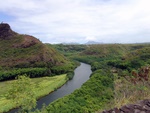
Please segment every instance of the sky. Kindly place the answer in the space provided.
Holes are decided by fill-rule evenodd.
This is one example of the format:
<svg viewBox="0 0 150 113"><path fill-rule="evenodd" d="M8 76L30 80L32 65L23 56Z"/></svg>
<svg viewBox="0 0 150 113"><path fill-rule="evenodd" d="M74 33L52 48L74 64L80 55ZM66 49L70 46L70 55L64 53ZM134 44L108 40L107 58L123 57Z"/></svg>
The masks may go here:
<svg viewBox="0 0 150 113"><path fill-rule="evenodd" d="M13 30L21 34L28 34L34 36L40 40L44 43L64 43L64 42L68 43L72 42L81 43L85 43L89 41L94 41L106 43L135 43L150 42L150 0L4 0L0 0L0 21L4 23L8 23Z"/></svg>

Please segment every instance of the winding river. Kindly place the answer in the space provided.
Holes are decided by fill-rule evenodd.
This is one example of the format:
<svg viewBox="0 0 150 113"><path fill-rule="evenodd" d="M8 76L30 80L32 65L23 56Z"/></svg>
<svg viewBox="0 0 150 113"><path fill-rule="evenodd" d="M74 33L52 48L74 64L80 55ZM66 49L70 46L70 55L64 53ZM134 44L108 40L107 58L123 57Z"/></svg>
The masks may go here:
<svg viewBox="0 0 150 113"><path fill-rule="evenodd" d="M72 80L70 80L60 88L46 96L43 97L37 101L37 107L35 108L39 109L43 107L42 106L45 102L45 105L47 105L55 100L64 96L72 93L75 89L80 88L82 84L88 80L92 72L91 70L91 66L87 64L83 63L81 63L81 65L77 67L74 71L74 75L75 74ZM10 113L15 113L16 111L15 109L9 112Z"/></svg>

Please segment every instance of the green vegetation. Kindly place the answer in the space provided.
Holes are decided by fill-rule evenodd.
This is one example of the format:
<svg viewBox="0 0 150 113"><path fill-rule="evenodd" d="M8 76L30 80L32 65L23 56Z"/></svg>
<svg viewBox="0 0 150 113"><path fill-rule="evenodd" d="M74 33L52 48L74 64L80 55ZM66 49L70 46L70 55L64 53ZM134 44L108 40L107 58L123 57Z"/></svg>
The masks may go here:
<svg viewBox="0 0 150 113"><path fill-rule="evenodd" d="M149 87L150 81L150 44L112 44L90 45L70 45L56 44L58 45L43 44L37 39L31 36L27 35L20 35L16 33L11 30L9 24L0 24L1 33L0 42L0 81L9 80L16 78L19 75L25 74L31 77L41 77L30 80L29 78L23 78L18 77L19 80L0 82L0 112L5 112L12 108L19 106L23 108L23 110L27 111L34 107L34 97L32 101L31 96L35 97L36 99L53 91L60 86L73 77L73 71L77 64L71 61L79 61L87 63L91 65L93 73L88 81L82 85L81 89L78 89L71 94L53 102L41 112L58 113L75 112L79 113L101 111L105 109L109 109L112 107L119 107L124 104L128 103L132 103L140 99L150 98L150 91ZM24 98L21 97L21 92L23 97L27 97L27 101L23 100ZM66 75L58 76L53 76L59 74L63 74L66 73ZM30 99L33 103L33 106L29 103ZM42 77L47 75L55 77ZM25 89L25 92L22 92L22 89ZM27 92L31 89L31 93ZM28 85L21 86L25 84Z"/></svg>
<svg viewBox="0 0 150 113"><path fill-rule="evenodd" d="M50 71L46 68L15 68L17 69L7 70L1 70L0 73L0 81L4 80L8 80L15 79L16 75L21 75L25 74L33 78L34 77L39 77L46 76L49 72L47 71Z"/></svg>
<svg viewBox="0 0 150 113"><path fill-rule="evenodd" d="M69 45L57 44L53 45L47 44L47 46L52 47L53 47L65 56L70 57L73 55L74 57L74 55L84 51L86 49L86 45Z"/></svg>
<svg viewBox="0 0 150 113"><path fill-rule="evenodd" d="M0 26L1 31L0 38L0 90L1 88L0 95L0 112L4 112L16 107L19 106L25 110L29 110L33 107L31 106L27 107L26 104L30 105L30 97L28 93L28 91L34 89L32 90L36 93L35 95L36 99L47 94L50 92L55 90L63 84L69 79L73 78L73 71L77 64L69 60L63 55L58 52L51 46L44 44L33 36L26 35L22 35L12 31L9 25L5 23L1 23ZM33 79L31 81L33 84L31 85L29 79L23 79L17 76L23 75L25 75L24 74L32 78L38 77L49 76L49 77L41 78ZM18 80L11 81L3 82L7 80L12 80L16 78L17 77L20 79ZM57 77L51 77L50 76L60 75L58 74L65 74L65 75ZM23 90L21 89L25 89L25 93L21 96L20 97L20 93L24 93L24 92L20 92ZM29 102L28 99L25 102L24 97L29 97ZM35 87L32 88L32 87L34 83L35 81ZM12 101L11 97L16 97ZM11 87L10 91L9 92L9 87Z"/></svg>
<svg viewBox="0 0 150 113"><path fill-rule="evenodd" d="M18 105L21 111L19 112L28 112L32 109L35 108L36 104L36 98L35 94L36 95L34 90L35 88L35 84L32 83L30 79L31 78L26 77L26 75L21 75L23 76L18 76L17 80L12 83L12 85L8 91L7 96L6 94L6 99L13 100L13 102L17 107Z"/></svg>
<svg viewBox="0 0 150 113"><path fill-rule="evenodd" d="M24 74L30 75L32 77L38 77L48 75L46 74L53 75L62 74L62 72L66 73L70 73L70 71L73 71L76 66L76 64L70 61L65 57L54 49L53 47L45 45L40 41L34 37L29 35L22 35L17 33L13 31L7 23L1 23L0 26L1 31L0 38L0 72L1 70L0 77L0 81L12 79L14 79L16 76ZM66 67L65 70L62 70L65 68L61 68L64 66ZM60 67L58 69L58 71L56 67ZM44 74L44 70L46 70L45 72ZM36 71L35 73L32 71Z"/></svg>
<svg viewBox="0 0 150 113"><path fill-rule="evenodd" d="M113 100L113 75L107 70L97 70L97 71L93 73L90 79L84 84L83 84L81 88L76 90L71 94L60 99L50 104L46 109L48 113L78 113L76 112L80 113L93 112L97 110L101 107L104 107L112 98ZM43 110L42 112L44 112Z"/></svg>
<svg viewBox="0 0 150 113"><path fill-rule="evenodd" d="M11 39L8 40L0 39L0 53L1 51L0 58L0 66L4 68L13 67L17 67L21 68L26 67L45 67L54 65L58 64L62 64L68 61L62 55L57 52L52 48L48 47L40 42L39 40L31 36L21 35L17 35Z"/></svg>
<svg viewBox="0 0 150 113"><path fill-rule="evenodd" d="M122 106L123 105L132 103L136 103L139 100L149 99L150 97L150 66L146 66L142 67L137 70L133 70L130 74L130 76L121 77L117 78L119 77L116 75L115 84L115 93L114 98L115 96L114 101L115 105L111 106L112 107L118 107L118 108Z"/></svg>
<svg viewBox="0 0 150 113"><path fill-rule="evenodd" d="M146 75L143 70L149 68L150 62L150 44L110 44L104 45L106 44L100 45L64 45L54 45L55 48L69 58L73 60L77 60L83 62L91 64L93 72L90 79L78 89L71 94L55 101L48 106L44 112L49 112L47 113L56 112L60 113L71 112L89 112L102 111L105 109L109 109L115 107L119 107L125 104L129 103L133 103L141 99L150 98L149 87L150 82L148 77L150 77L149 72ZM135 70L136 74L132 74ZM139 74L143 72L145 74ZM132 81L136 81L136 84ZM78 49L75 48L82 48Z"/></svg>
<svg viewBox="0 0 150 113"><path fill-rule="evenodd" d="M30 76L31 77L39 77L47 75L53 76L54 75L69 73L71 72L69 71L73 71L76 66L77 65L66 58L52 47L44 44L37 39L31 36L27 35L14 34L11 38L6 40L7 39L0 38L0 81L15 79L15 77L19 75L26 74Z"/></svg>
<svg viewBox="0 0 150 113"><path fill-rule="evenodd" d="M16 83L22 84L26 84L28 86L24 86L26 89L23 90L28 91L31 87L31 92L34 91L35 96L33 96L37 99L45 95L46 95L55 90L64 84L68 79L66 75L64 74L65 75L61 75L52 77L48 77L34 78L30 80L27 77L27 81L26 79L24 80L23 78L23 83L18 82L20 81L14 80L10 81L0 82L0 90L1 88L0 93L0 112L4 112L8 111L13 108L17 107L17 106L22 104L20 103L16 103L15 105L15 101L12 99L8 99L8 97L13 96L15 95L10 95L10 94L14 92L18 89L17 93L17 95L19 96L15 97L21 100L18 101L21 102L19 101L23 102L22 101L20 97L19 98L20 94L19 95L18 94L19 93L23 92L22 91L21 89L21 92L18 90L23 88L23 86L22 85L16 85ZM25 96L25 98L29 96L27 95L26 94L26 93L30 93L26 91L24 96ZM23 105L27 106L29 103L27 102L26 104L24 103L25 101L23 103ZM30 85L30 83L35 85L31 86L33 85ZM11 87L14 85L15 85L15 87ZM9 93L10 96L8 96ZM23 97L22 99L24 99ZM31 82L28 82L29 81ZM14 89L16 90L13 90Z"/></svg>

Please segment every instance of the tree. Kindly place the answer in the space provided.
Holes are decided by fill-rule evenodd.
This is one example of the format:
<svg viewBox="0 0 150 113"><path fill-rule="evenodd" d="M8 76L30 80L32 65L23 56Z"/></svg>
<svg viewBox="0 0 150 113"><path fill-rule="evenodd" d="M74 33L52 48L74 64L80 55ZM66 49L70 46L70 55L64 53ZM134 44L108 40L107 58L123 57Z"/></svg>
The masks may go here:
<svg viewBox="0 0 150 113"><path fill-rule="evenodd" d="M20 107L21 112L28 112L32 109L35 108L36 104L35 91L34 92L35 86L35 84L31 82L31 79L25 75L21 75L23 76L19 76L18 75L17 80L16 79L10 88L7 94L7 98L13 100L14 104L15 104Z"/></svg>

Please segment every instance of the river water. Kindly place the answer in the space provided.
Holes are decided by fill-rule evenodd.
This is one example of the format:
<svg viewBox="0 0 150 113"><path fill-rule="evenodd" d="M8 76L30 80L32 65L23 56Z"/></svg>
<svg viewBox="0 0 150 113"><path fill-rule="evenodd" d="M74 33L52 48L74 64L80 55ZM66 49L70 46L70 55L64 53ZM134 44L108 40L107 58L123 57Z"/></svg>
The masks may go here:
<svg viewBox="0 0 150 113"><path fill-rule="evenodd" d="M64 96L72 93L75 89L80 88L82 84L86 82L89 78L92 72L91 70L91 66L87 64L83 63L81 63L81 65L77 67L74 71L74 75L75 74L72 80L70 80L60 88L46 96L43 97L37 101L37 107L35 108L40 109L41 109L43 104L47 105L54 101L55 100ZM13 109L15 110L12 110L8 113L14 113L18 110Z"/></svg>

